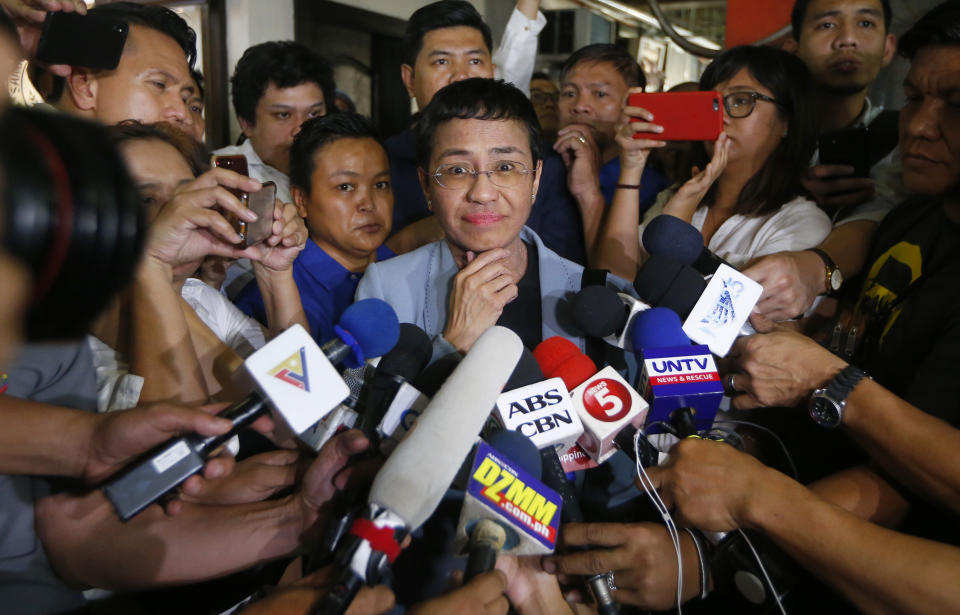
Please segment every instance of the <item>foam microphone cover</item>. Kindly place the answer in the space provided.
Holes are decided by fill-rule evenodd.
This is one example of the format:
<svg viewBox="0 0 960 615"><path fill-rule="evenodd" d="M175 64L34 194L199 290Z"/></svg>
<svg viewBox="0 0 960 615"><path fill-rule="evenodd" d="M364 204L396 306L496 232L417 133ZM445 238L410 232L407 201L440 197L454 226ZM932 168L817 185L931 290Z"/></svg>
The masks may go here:
<svg viewBox="0 0 960 615"><path fill-rule="evenodd" d="M544 380L543 373L533 354L529 349L525 347L518 362L507 383L504 387L504 392L511 391Z"/></svg>
<svg viewBox="0 0 960 615"><path fill-rule="evenodd" d="M704 248L704 239L701 233L690 224L674 216L667 214L662 214L655 217L645 226L642 238L642 244L645 250L651 255L658 254L670 257L683 264L691 265L699 258Z"/></svg>
<svg viewBox="0 0 960 615"><path fill-rule="evenodd" d="M573 389L597 372L596 364L578 348L573 342L557 336L546 339L534 349L533 353L539 364L545 378L560 377L569 391Z"/></svg>
<svg viewBox="0 0 960 615"><path fill-rule="evenodd" d="M541 455L539 451L530 439L517 431L509 430L502 430L494 433L487 441L490 445L535 478L541 479L543 472Z"/></svg>
<svg viewBox="0 0 960 615"><path fill-rule="evenodd" d="M631 338L635 351L639 351L645 348L660 348L686 346L691 345L691 341L682 328L683 324L676 312L668 308L656 307L637 314L631 332Z"/></svg>
<svg viewBox="0 0 960 615"><path fill-rule="evenodd" d="M476 439L490 412L522 353L523 343L517 335L505 327L494 326L483 333L433 398L418 420L416 426L397 447L375 478L368 500L394 512L412 529L420 526L436 508Z"/></svg>
<svg viewBox="0 0 960 615"><path fill-rule="evenodd" d="M620 333L625 325L628 317L629 309L614 290L605 286L587 286L578 292L575 296L572 303L573 317L575 324L587 337L601 338Z"/></svg>
<svg viewBox="0 0 960 615"><path fill-rule="evenodd" d="M423 393L426 397L433 397L461 361L462 357L457 353L451 353L428 365L413 382L414 387Z"/></svg>
<svg viewBox="0 0 960 615"><path fill-rule="evenodd" d="M355 302L344 311L338 324L343 329L350 333L360 346L364 356L368 358L382 356L391 350L396 344L399 338L400 330L398 319L392 307L384 301L376 298L369 298Z"/></svg>
<svg viewBox="0 0 960 615"><path fill-rule="evenodd" d="M428 335L419 326L409 323L401 323L399 327L399 337L393 349L383 355L377 367L377 374L381 373L399 377L408 382L412 382L424 370L432 355L432 343Z"/></svg>

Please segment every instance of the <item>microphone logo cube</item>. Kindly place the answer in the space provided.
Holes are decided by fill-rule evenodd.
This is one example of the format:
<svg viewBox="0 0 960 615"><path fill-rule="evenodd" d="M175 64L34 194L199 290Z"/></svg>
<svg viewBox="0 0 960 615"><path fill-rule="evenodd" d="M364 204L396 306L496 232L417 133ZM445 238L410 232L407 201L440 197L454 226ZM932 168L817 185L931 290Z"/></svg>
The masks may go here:
<svg viewBox="0 0 960 615"><path fill-rule="evenodd" d="M508 539L502 551L518 555L546 554L554 551L558 536L562 498L554 491L520 467L510 462L503 454L484 442L480 441L471 471L465 503L465 510L468 501L476 501L481 505L462 516L458 535L468 534L471 528L466 527L469 521L483 518L492 519L508 530Z"/></svg>
<svg viewBox="0 0 960 615"><path fill-rule="evenodd" d="M293 325L247 358L243 364L264 396L294 434L302 434L349 396L349 389L341 376L306 330L301 325Z"/></svg>
<svg viewBox="0 0 960 615"><path fill-rule="evenodd" d="M498 420L507 430L518 431L529 438L539 450L549 446L574 444L583 432L583 425L573 405L568 391L561 378L553 378L501 394L497 400L496 411Z"/></svg>
<svg viewBox="0 0 960 615"><path fill-rule="evenodd" d="M619 374L613 367L607 366L574 389L571 393L571 398L583 424L584 432L578 442L585 452L598 463L603 463L617 450L614 444L614 438L628 424L638 427L643 425L647 414L648 404Z"/></svg>
<svg viewBox="0 0 960 615"><path fill-rule="evenodd" d="M682 326L684 331L695 343L708 345L711 351L719 356L726 356L764 290L762 286L733 268L726 265L720 265Z"/></svg>
<svg viewBox="0 0 960 615"><path fill-rule="evenodd" d="M723 395L723 388L713 356L706 345L644 349L643 354L643 363L640 380L641 392L650 405L647 423L651 425L647 433L658 433L662 431L652 423L669 421L672 413L679 408L686 407L695 409L695 420L698 426L705 428L712 424Z"/></svg>

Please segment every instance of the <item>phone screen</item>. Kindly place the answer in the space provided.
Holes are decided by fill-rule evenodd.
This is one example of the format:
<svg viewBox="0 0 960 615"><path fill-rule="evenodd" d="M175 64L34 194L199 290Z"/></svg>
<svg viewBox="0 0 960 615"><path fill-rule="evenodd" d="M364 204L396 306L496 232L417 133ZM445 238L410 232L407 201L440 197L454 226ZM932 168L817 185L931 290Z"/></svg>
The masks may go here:
<svg viewBox="0 0 960 615"><path fill-rule="evenodd" d="M276 200L276 186L273 181L264 182L260 191L248 194L247 207L258 216L257 221L246 224L246 246L255 245L265 240L271 234Z"/></svg>

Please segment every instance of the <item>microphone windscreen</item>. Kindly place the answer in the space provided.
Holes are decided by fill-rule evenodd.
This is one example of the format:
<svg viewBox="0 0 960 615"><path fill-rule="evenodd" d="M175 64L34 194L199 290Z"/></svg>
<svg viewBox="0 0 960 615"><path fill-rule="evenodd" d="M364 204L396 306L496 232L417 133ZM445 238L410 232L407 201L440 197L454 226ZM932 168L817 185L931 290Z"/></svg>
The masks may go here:
<svg viewBox="0 0 960 615"><path fill-rule="evenodd" d="M539 480L543 478L542 458L539 451L530 439L518 431L510 430L502 430L496 432L488 439L488 443L512 462Z"/></svg>
<svg viewBox="0 0 960 615"><path fill-rule="evenodd" d="M399 516L410 529L417 528L433 513L477 438L522 352L523 343L515 333L503 327L493 326L483 333L423 411L415 426L400 443L376 476L370 490L369 501L389 509Z"/></svg>
<svg viewBox="0 0 960 615"><path fill-rule="evenodd" d="M533 353L539 364L545 379L556 377L561 378L568 390L574 389L591 376L597 372L596 364L573 343L558 336L554 336L540 343Z"/></svg>
<svg viewBox="0 0 960 615"><path fill-rule="evenodd" d="M377 374L381 373L399 377L408 382L412 382L424 369L432 356L432 343L428 335L419 326L409 323L400 323L399 328L399 337L393 349L383 355L377 367Z"/></svg>
<svg viewBox="0 0 960 615"><path fill-rule="evenodd" d="M682 328L682 322L676 312L670 309L661 307L656 307L638 313L631 329L631 339L634 349L677 347L678 346L689 346L691 342Z"/></svg>
<svg viewBox="0 0 960 615"><path fill-rule="evenodd" d="M674 216L667 214L662 214L655 217L645 226L642 238L643 247L650 255L659 254L671 257L681 263L690 265L697 260L704 248L704 240L702 234L690 224Z"/></svg>
<svg viewBox="0 0 960 615"><path fill-rule="evenodd" d="M548 376L552 373L564 362L570 358L582 353L580 349L571 341L558 336L553 336L541 342L533 351L533 355L540 367L543 373Z"/></svg>
<svg viewBox="0 0 960 615"><path fill-rule="evenodd" d="M661 299L671 286L683 267L682 263L671 257L659 254L652 254L638 271L634 281L634 287L639 298L652 306L659 305Z"/></svg>
<svg viewBox="0 0 960 615"><path fill-rule="evenodd" d="M511 391L544 380L544 375L532 352L525 347L517 364L507 383L504 387L504 392Z"/></svg>
<svg viewBox="0 0 960 615"><path fill-rule="evenodd" d="M605 286L587 286L577 293L572 301L573 318L576 326L588 337L601 338L616 334L622 331L628 316L628 309L615 291Z"/></svg>
<svg viewBox="0 0 960 615"><path fill-rule="evenodd" d="M433 397L457 366L458 366L462 359L458 353L452 353L441 358L427 366L413 382L415 388L428 397Z"/></svg>
<svg viewBox="0 0 960 615"><path fill-rule="evenodd" d="M382 356L388 352L396 345L399 335L399 323L396 314L391 306L381 299L369 298L355 302L344 311L338 324L343 329L349 332L359 344L364 356L368 358Z"/></svg>
<svg viewBox="0 0 960 615"><path fill-rule="evenodd" d="M674 281L661 298L657 306L671 309L683 319L687 318L706 288L707 283L701 274L689 265L683 265Z"/></svg>

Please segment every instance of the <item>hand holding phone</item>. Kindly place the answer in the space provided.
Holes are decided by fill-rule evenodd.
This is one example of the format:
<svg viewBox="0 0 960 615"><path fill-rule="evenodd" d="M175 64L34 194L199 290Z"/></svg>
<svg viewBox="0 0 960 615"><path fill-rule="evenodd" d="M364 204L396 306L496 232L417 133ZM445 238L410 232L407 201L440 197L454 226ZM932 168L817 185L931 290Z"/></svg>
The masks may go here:
<svg viewBox="0 0 960 615"><path fill-rule="evenodd" d="M723 131L723 103L721 94L716 91L697 92L637 93L629 95L628 106L644 108L653 114L653 123L663 126L663 133L635 133L633 138L666 141L715 141Z"/></svg>
<svg viewBox="0 0 960 615"><path fill-rule="evenodd" d="M241 238L240 248L255 245L267 238L270 234L273 222L273 215L276 197L276 186L274 182L264 182L260 191L250 193L231 188L226 188L239 199L242 207L250 209L257 215L257 220L249 224L233 214L221 209L221 213L227 218ZM212 164L216 167L231 170L241 175L248 176L248 164L244 155L214 156Z"/></svg>

